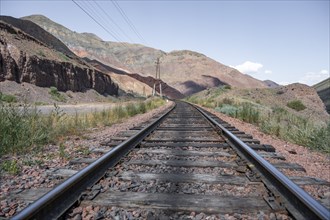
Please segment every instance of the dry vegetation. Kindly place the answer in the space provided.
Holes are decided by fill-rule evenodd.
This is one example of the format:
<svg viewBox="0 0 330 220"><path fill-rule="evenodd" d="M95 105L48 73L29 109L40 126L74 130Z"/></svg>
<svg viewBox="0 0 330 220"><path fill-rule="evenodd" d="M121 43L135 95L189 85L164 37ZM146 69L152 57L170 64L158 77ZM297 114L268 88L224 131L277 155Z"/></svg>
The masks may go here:
<svg viewBox="0 0 330 220"><path fill-rule="evenodd" d="M109 126L122 120L141 113L144 113L152 109L159 107L166 102L162 99L157 98L130 104L123 106L119 104L113 109L83 114L68 115L62 112L56 104L51 114L47 115L41 115L36 109L32 110L29 105L24 105L23 108L18 108L14 105L0 102L0 156L11 154L11 155L24 153L42 147L45 143L55 142L65 136L74 134L77 135L81 134L89 128L103 126Z"/></svg>
<svg viewBox="0 0 330 220"><path fill-rule="evenodd" d="M228 87L221 87L208 90L187 98L188 101L207 107L214 109L219 112L226 114L232 117L241 119L242 121L257 125L262 132L276 136L284 140L307 147L318 150L322 152L330 153L330 125L329 116L326 112L323 104L314 90L306 86L298 84L272 89L249 89L239 90Z"/></svg>

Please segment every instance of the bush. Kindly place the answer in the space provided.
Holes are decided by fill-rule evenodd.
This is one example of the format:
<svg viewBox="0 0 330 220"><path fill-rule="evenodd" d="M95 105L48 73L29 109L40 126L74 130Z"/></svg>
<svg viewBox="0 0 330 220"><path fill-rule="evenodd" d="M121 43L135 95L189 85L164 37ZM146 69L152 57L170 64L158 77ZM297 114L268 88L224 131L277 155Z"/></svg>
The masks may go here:
<svg viewBox="0 0 330 220"><path fill-rule="evenodd" d="M146 104L144 102L140 102L142 103L139 103L138 108L140 113L144 113L147 111Z"/></svg>
<svg viewBox="0 0 330 220"><path fill-rule="evenodd" d="M238 108L234 106L226 104L224 104L220 107L216 107L215 110L219 112L223 113L232 117L236 117L237 116Z"/></svg>
<svg viewBox="0 0 330 220"><path fill-rule="evenodd" d="M297 111L300 111L306 109L306 106L299 100L294 100L287 103L287 105L288 107Z"/></svg>
<svg viewBox="0 0 330 220"><path fill-rule="evenodd" d="M10 103L17 102L17 98L13 95L10 95L4 94L0 92L0 101L6 102Z"/></svg>
<svg viewBox="0 0 330 220"><path fill-rule="evenodd" d="M264 133L275 135L281 139L313 149L328 153L330 153L330 123L326 126L321 126L307 119L297 116L282 108L274 108L271 114L266 117L261 118L260 128Z"/></svg>
<svg viewBox="0 0 330 220"><path fill-rule="evenodd" d="M259 118L260 114L258 110L254 108L251 104L247 103L243 103L242 107L240 108L238 112L238 116L237 117L246 122L252 123L254 124L258 124L259 122Z"/></svg>
<svg viewBox="0 0 330 220"><path fill-rule="evenodd" d="M55 100L61 102L65 102L66 100L65 96L60 93L56 87L50 87L49 92L49 93L52 97Z"/></svg>
<svg viewBox="0 0 330 220"><path fill-rule="evenodd" d="M128 116L133 116L137 114L138 114L138 110L140 109L136 108L136 106L132 103L128 104L128 106L127 104L126 109Z"/></svg>
<svg viewBox="0 0 330 220"><path fill-rule="evenodd" d="M18 108L11 106L4 106L0 104L0 154L12 153L28 151L30 149L26 149L26 146L32 146L46 143L50 137L50 127L46 124L44 122L40 114L34 109L32 109L27 106L23 106L23 108Z"/></svg>
<svg viewBox="0 0 330 220"><path fill-rule="evenodd" d="M317 149L321 151L325 152L329 154L330 152L330 147L329 142L330 144L330 122L326 125L328 126L317 128L318 129L313 129L313 131L310 136L309 147L312 148Z"/></svg>

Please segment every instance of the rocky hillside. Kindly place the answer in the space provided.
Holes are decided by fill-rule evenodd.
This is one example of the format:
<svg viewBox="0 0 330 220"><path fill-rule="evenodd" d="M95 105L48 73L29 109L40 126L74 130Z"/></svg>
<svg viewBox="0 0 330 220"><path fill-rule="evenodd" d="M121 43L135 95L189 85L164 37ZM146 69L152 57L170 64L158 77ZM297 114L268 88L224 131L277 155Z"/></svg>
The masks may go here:
<svg viewBox="0 0 330 220"><path fill-rule="evenodd" d="M159 86L160 82L162 86L162 94L167 97L173 99L180 99L184 97L179 91L171 87L161 80L157 80L151 76L146 77L136 74L129 73L123 70L108 66L96 60L91 60L85 57L84 60L93 66L101 71L110 75L118 84L120 88L129 93L136 93L141 94L145 96L148 96L152 94L153 86L155 82L157 84L156 91L160 93L158 84Z"/></svg>
<svg viewBox="0 0 330 220"><path fill-rule="evenodd" d="M53 86L62 91L86 91L90 89L94 89L101 94L118 95L118 86L111 80L110 76L104 74L87 65L80 58L75 59L57 49L59 47L66 51L65 45L59 46L61 42L57 42L58 46L54 47L50 47L45 43L17 28L27 26L31 34L35 33L46 42L51 36L41 28L31 22L25 23L11 17L12 24L5 23L0 16L0 81L9 80L19 83L24 82L30 83L42 87L49 87ZM46 37L45 39L42 37L43 33ZM7 17L5 20L9 21Z"/></svg>
<svg viewBox="0 0 330 220"><path fill-rule="evenodd" d="M193 97L202 100L213 100L211 104L222 103L226 103L230 104L237 103L246 103L244 102L252 103L262 109L275 109L282 108L287 110L287 111L304 118L313 119L320 123L328 122L330 120L329 115L325 109L324 104L316 92L315 89L303 84L295 83L285 86L281 86L274 88L265 88L243 89L232 88L224 90L220 88L213 88L193 95ZM288 103L294 101L300 101L305 107L305 109L298 111L288 107Z"/></svg>
<svg viewBox="0 0 330 220"><path fill-rule="evenodd" d="M31 36L32 36L49 47L61 52L62 53L73 58L78 58L69 48L58 39L51 34L45 31L39 26L32 22L31 21L18 19L8 16L0 16L0 20L1 20L21 30Z"/></svg>
<svg viewBox="0 0 330 220"><path fill-rule="evenodd" d="M330 78L326 79L321 82L313 86L313 87L317 92L319 96L324 103L326 107L327 112L330 113Z"/></svg>
<svg viewBox="0 0 330 220"><path fill-rule="evenodd" d="M275 88L280 86L280 85L273 81L269 80L264 80L264 83L270 88Z"/></svg>
<svg viewBox="0 0 330 220"><path fill-rule="evenodd" d="M181 51L175 51L168 53L142 45L110 42L106 42L92 34L74 32L60 25L41 15L35 15L22 18L29 20L39 25L58 38L67 45L69 49L79 56L98 60L107 65L119 67L146 77L155 75L155 62L157 58L161 57L161 79L170 86L176 89L186 96L204 89L224 84L228 84L234 87L247 88L263 88L267 87L264 82L260 81L249 76L241 73L235 69L224 65L202 54L187 50Z"/></svg>

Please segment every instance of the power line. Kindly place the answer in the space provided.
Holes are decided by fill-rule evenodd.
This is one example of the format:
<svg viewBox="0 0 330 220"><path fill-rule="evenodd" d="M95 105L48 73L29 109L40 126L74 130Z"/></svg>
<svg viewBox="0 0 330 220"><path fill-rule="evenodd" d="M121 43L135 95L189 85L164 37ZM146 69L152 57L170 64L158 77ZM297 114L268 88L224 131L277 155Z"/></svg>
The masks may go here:
<svg viewBox="0 0 330 220"><path fill-rule="evenodd" d="M87 2L86 4L87 8L89 8L95 16L96 17L100 20L98 21L102 21L102 22L107 29L121 41L122 41L121 38L122 38L120 34L116 31L108 27L111 27L108 24L107 19L104 18L103 14L99 12L97 8L92 4L94 2L92 1L85 1ZM87 3L90 5L89 7L87 4ZM94 3L96 3L95 1Z"/></svg>
<svg viewBox="0 0 330 220"><path fill-rule="evenodd" d="M97 2L98 1L94 1L97 6L106 16L109 20L110 21L115 25L128 40L133 43L133 41L125 32L111 17Z"/></svg>
<svg viewBox="0 0 330 220"><path fill-rule="evenodd" d="M111 1L113 4L117 9L120 13L126 22L130 27L132 30L140 39L141 40L146 44L147 44L147 43L142 36L138 31L134 25L130 20L124 11L119 5L116 1L112 0Z"/></svg>
<svg viewBox="0 0 330 220"><path fill-rule="evenodd" d="M116 40L119 41L117 42L128 48L127 45L126 45L119 40L118 38L99 22L90 14L92 13L90 13L77 3L76 0L72 0L73 3L75 4L86 14L96 23L104 30L109 34Z"/></svg>

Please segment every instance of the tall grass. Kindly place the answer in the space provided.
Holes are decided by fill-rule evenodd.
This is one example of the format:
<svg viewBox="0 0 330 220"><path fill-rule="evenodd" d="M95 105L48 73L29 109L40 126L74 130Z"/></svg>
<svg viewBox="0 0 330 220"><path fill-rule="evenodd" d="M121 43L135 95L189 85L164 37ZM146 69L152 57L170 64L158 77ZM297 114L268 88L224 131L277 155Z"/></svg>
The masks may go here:
<svg viewBox="0 0 330 220"><path fill-rule="evenodd" d="M227 104L222 103L220 106L215 108L216 111L226 114L232 117L238 118L246 122L254 124L258 124L260 119L260 113L257 108L255 108L252 104L248 103L242 103L241 105ZM224 100L225 103L228 103L228 100Z"/></svg>
<svg viewBox="0 0 330 220"><path fill-rule="evenodd" d="M16 107L12 105L6 105L0 101L0 156L8 154L19 154L27 152L36 147L39 147L47 143L55 142L62 137L73 134L80 134L89 128L100 126L107 126L121 121L127 118L150 110L162 105L166 102L161 99L154 99L143 102L132 103L125 106L119 105L112 109L83 114L68 115L62 112L60 108L55 105L54 109L50 115L43 115L34 108L30 106L26 105L21 108Z"/></svg>
<svg viewBox="0 0 330 220"><path fill-rule="evenodd" d="M260 106L260 104L229 99L225 98L219 101L216 101L194 96L186 100L203 106L213 108L217 111L242 120L249 123L254 124L259 127L262 132L269 134L274 135L284 140L323 152L330 153L330 122L326 125L321 125L313 121L294 114L283 108L276 108L270 109ZM303 110L300 104L300 101L295 101L290 107L297 108L295 109Z"/></svg>
<svg viewBox="0 0 330 220"><path fill-rule="evenodd" d="M0 102L6 102L10 103L17 102L17 100L16 96L2 93L1 91L0 94Z"/></svg>
<svg viewBox="0 0 330 220"><path fill-rule="evenodd" d="M324 152L330 153L330 122L326 125L321 125L314 122L310 120L296 115L282 108L275 108L268 115L263 117L259 124L260 129L265 133L274 135L284 140Z"/></svg>

